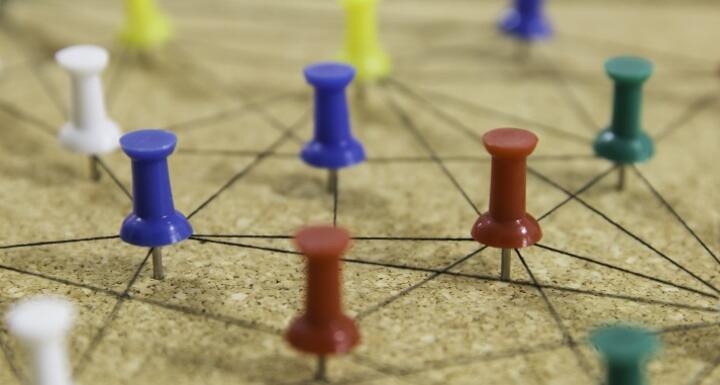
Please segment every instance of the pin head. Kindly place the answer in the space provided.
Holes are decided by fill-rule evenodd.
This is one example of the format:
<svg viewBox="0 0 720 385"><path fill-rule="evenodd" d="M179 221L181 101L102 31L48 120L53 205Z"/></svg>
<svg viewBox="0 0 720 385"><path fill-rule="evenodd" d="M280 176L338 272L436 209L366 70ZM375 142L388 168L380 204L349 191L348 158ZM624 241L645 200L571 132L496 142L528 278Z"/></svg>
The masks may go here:
<svg viewBox="0 0 720 385"><path fill-rule="evenodd" d="M355 70L352 66L340 63L327 62L311 65L305 68L304 73L307 81L312 85L316 87L329 89L346 87L351 82L355 75Z"/></svg>
<svg viewBox="0 0 720 385"><path fill-rule="evenodd" d="M295 242L298 250L309 258L321 259L338 258L350 247L350 237L347 230L329 225L321 225L319 226L305 227L299 230L295 236Z"/></svg>
<svg viewBox="0 0 720 385"><path fill-rule="evenodd" d="M33 341L41 341L46 339L61 338L71 329L74 319L75 313L72 304L68 301L60 298L52 297L36 297L18 303L11 307L8 312L6 320L9 330L21 338Z"/></svg>
<svg viewBox="0 0 720 385"><path fill-rule="evenodd" d="M504 157L508 158L519 157L527 157L534 149L538 143L538 139L536 135L529 131L517 128L499 128L488 132L483 135L483 143L490 154L495 157Z"/></svg>
<svg viewBox="0 0 720 385"><path fill-rule="evenodd" d="M148 129L130 132L121 137L120 144L124 152L131 158L136 161L160 159L168 156L173 152L177 142L176 135L168 131Z"/></svg>
<svg viewBox="0 0 720 385"><path fill-rule="evenodd" d="M642 82L649 78L653 70L653 64L649 61L640 57L624 56L620 56L608 60L605 64L605 68L609 76L614 80L620 82L630 82L628 83Z"/></svg>
<svg viewBox="0 0 720 385"><path fill-rule="evenodd" d="M648 358L659 348L659 339L656 335L640 327L624 325L618 325L601 328L595 331L590 338L592 343L610 364L634 364Z"/></svg>
<svg viewBox="0 0 720 385"><path fill-rule="evenodd" d="M500 30L523 41L530 41L546 39L552 36L552 28L549 22L544 15L543 4L544 0L516 0L513 7L508 10L500 21L499 26Z"/></svg>
<svg viewBox="0 0 720 385"><path fill-rule="evenodd" d="M72 73L81 74L89 74L98 73L104 69L108 64L109 56L107 50L103 47L92 45L75 45L60 50L55 54L55 58L59 65Z"/></svg>

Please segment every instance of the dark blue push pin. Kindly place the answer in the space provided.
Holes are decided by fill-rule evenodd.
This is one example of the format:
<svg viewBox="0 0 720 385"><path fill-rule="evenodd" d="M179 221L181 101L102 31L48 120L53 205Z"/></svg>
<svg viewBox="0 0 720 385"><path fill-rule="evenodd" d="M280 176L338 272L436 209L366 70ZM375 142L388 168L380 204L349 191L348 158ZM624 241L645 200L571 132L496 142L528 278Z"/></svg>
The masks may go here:
<svg viewBox="0 0 720 385"><path fill-rule="evenodd" d="M552 34L552 29L544 14L543 6L544 0L514 0L514 6L506 11L506 13L499 25L500 29L504 32L517 38L526 41L539 40L549 38Z"/></svg>
<svg viewBox="0 0 720 385"><path fill-rule="evenodd" d="M303 147L300 156L308 164L315 167L328 169L328 191L333 193L337 185L337 170L363 162L366 158L363 146L352 134L349 117L348 104L345 94L345 90L355 76L355 70L350 66L338 63L320 63L306 67L304 71L306 79L315 89L315 111L314 115L315 123L314 138Z"/></svg>
<svg viewBox="0 0 720 385"><path fill-rule="evenodd" d="M153 258L153 278L164 279L162 263L161 247L179 242L189 237L193 231L190 224L183 214L177 211L174 207L167 161L167 157L174 151L177 140L175 134L162 130L140 130L125 134L120 140L121 149L132 159L133 197L133 211L123 222L120 232L121 239L130 244L152 248Z"/></svg>

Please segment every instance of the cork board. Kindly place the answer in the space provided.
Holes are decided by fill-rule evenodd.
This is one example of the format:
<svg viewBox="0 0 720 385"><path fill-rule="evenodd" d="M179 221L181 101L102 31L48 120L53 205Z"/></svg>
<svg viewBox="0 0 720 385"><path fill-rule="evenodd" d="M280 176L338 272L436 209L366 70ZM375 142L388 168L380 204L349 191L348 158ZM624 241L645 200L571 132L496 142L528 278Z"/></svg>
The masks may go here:
<svg viewBox="0 0 720 385"><path fill-rule="evenodd" d="M63 295L76 302L78 321L68 343L77 384L311 384L315 359L293 352L281 338L289 322L302 309L303 265L288 239L299 225L334 222L351 230L356 239L344 265L345 309L359 324L364 342L351 354L329 360L329 381L344 384L583 384L600 382L602 368L586 337L596 326L621 321L644 325L660 333L664 349L650 365L651 384L716 384L720 379L718 292L720 285L720 179L716 151L720 138L720 85L714 74L720 60L716 40L720 8L711 1L551 1L548 11L557 33L553 40L528 49L496 33L495 23L506 1L429 0L388 0L381 4L382 39L396 70L386 83L349 89L354 132L367 147L368 162L341 172L337 196L325 193L325 172L307 167L296 156L312 132L310 90L300 75L303 65L335 57L342 37L342 11L335 2L315 0L249 0L167 1L164 5L177 28L178 38L166 48L143 56L123 49L114 40L123 15L119 2L92 0L11 1L0 24L0 192L0 312L23 297L39 294ZM166 280L153 280L147 250L123 244L116 235L123 217L131 210L129 161L121 152L102 157L102 179L96 183L88 179L88 160L60 149L55 134L67 117L67 78L51 59L55 50L78 42L107 46L113 59L103 75L109 113L126 131L143 127L167 128L178 134L179 146L170 159L175 205L191 218L196 237L165 250ZM512 282L499 281L499 250L483 249L468 236L478 212L487 209L489 160L478 138L485 132L506 125L534 130L541 142L529 162L527 210L543 221L544 240L512 257ZM626 190L615 191L618 169L592 155L591 140L609 120L611 84L601 69L605 59L618 54L640 55L653 61L657 70L645 87L644 125L658 145L652 161L626 170ZM26 351L1 326L0 384L22 384L30 375Z"/></svg>

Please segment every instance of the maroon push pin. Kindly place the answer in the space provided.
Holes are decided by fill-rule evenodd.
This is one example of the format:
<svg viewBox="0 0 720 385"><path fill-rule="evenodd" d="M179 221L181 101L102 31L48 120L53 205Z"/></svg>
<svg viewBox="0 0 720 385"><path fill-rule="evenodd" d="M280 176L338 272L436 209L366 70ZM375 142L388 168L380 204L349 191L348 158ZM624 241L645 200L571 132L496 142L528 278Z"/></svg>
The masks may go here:
<svg viewBox="0 0 720 385"><path fill-rule="evenodd" d="M483 137L484 145L492 157L489 211L481 215L475 223L471 232L473 238L479 242L488 246L501 248L501 280L510 280L511 249L526 247L536 243L543 237L539 224L533 217L526 213L526 160L537 145L538 139L532 132L515 128L500 128L487 132Z"/></svg>
<svg viewBox="0 0 720 385"><path fill-rule="evenodd" d="M331 225L306 227L299 230L295 236L296 247L307 259L306 282L306 312L293 321L286 335L286 340L295 348L303 352L318 355L318 364L315 380L324 381L326 377L325 356L349 352L360 340L360 335L354 321L342 313L340 258L350 245L350 236L346 230Z"/></svg>

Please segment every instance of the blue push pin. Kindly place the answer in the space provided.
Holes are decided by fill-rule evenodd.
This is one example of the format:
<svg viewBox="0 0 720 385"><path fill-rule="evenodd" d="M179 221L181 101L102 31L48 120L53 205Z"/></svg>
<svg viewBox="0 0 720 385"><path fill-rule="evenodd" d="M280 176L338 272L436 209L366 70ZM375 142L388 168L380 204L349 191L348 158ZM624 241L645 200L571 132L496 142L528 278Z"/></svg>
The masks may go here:
<svg viewBox="0 0 720 385"><path fill-rule="evenodd" d="M363 162L366 158L363 146L352 134L350 124L348 106L345 94L345 90L355 76L355 70L350 66L338 63L320 63L306 67L304 71L306 79L315 89L315 123L314 138L303 147L300 155L304 162L315 167L328 169L328 191L334 193L337 186L337 170Z"/></svg>
<svg viewBox="0 0 720 385"><path fill-rule="evenodd" d="M133 195L133 211L123 222L120 232L121 239L128 243L139 246L151 247L153 255L153 278L164 279L162 263L161 247L179 242L189 237L194 231L185 216L174 208L167 161L167 157L174 151L177 140L175 134L161 130L140 130L127 133L119 139L123 151L132 159Z"/></svg>
<svg viewBox="0 0 720 385"><path fill-rule="evenodd" d="M521 40L528 41L539 40L549 38L552 34L552 29L543 12L543 4L544 0L514 0L514 6L508 10L499 25L500 29L504 32Z"/></svg>

